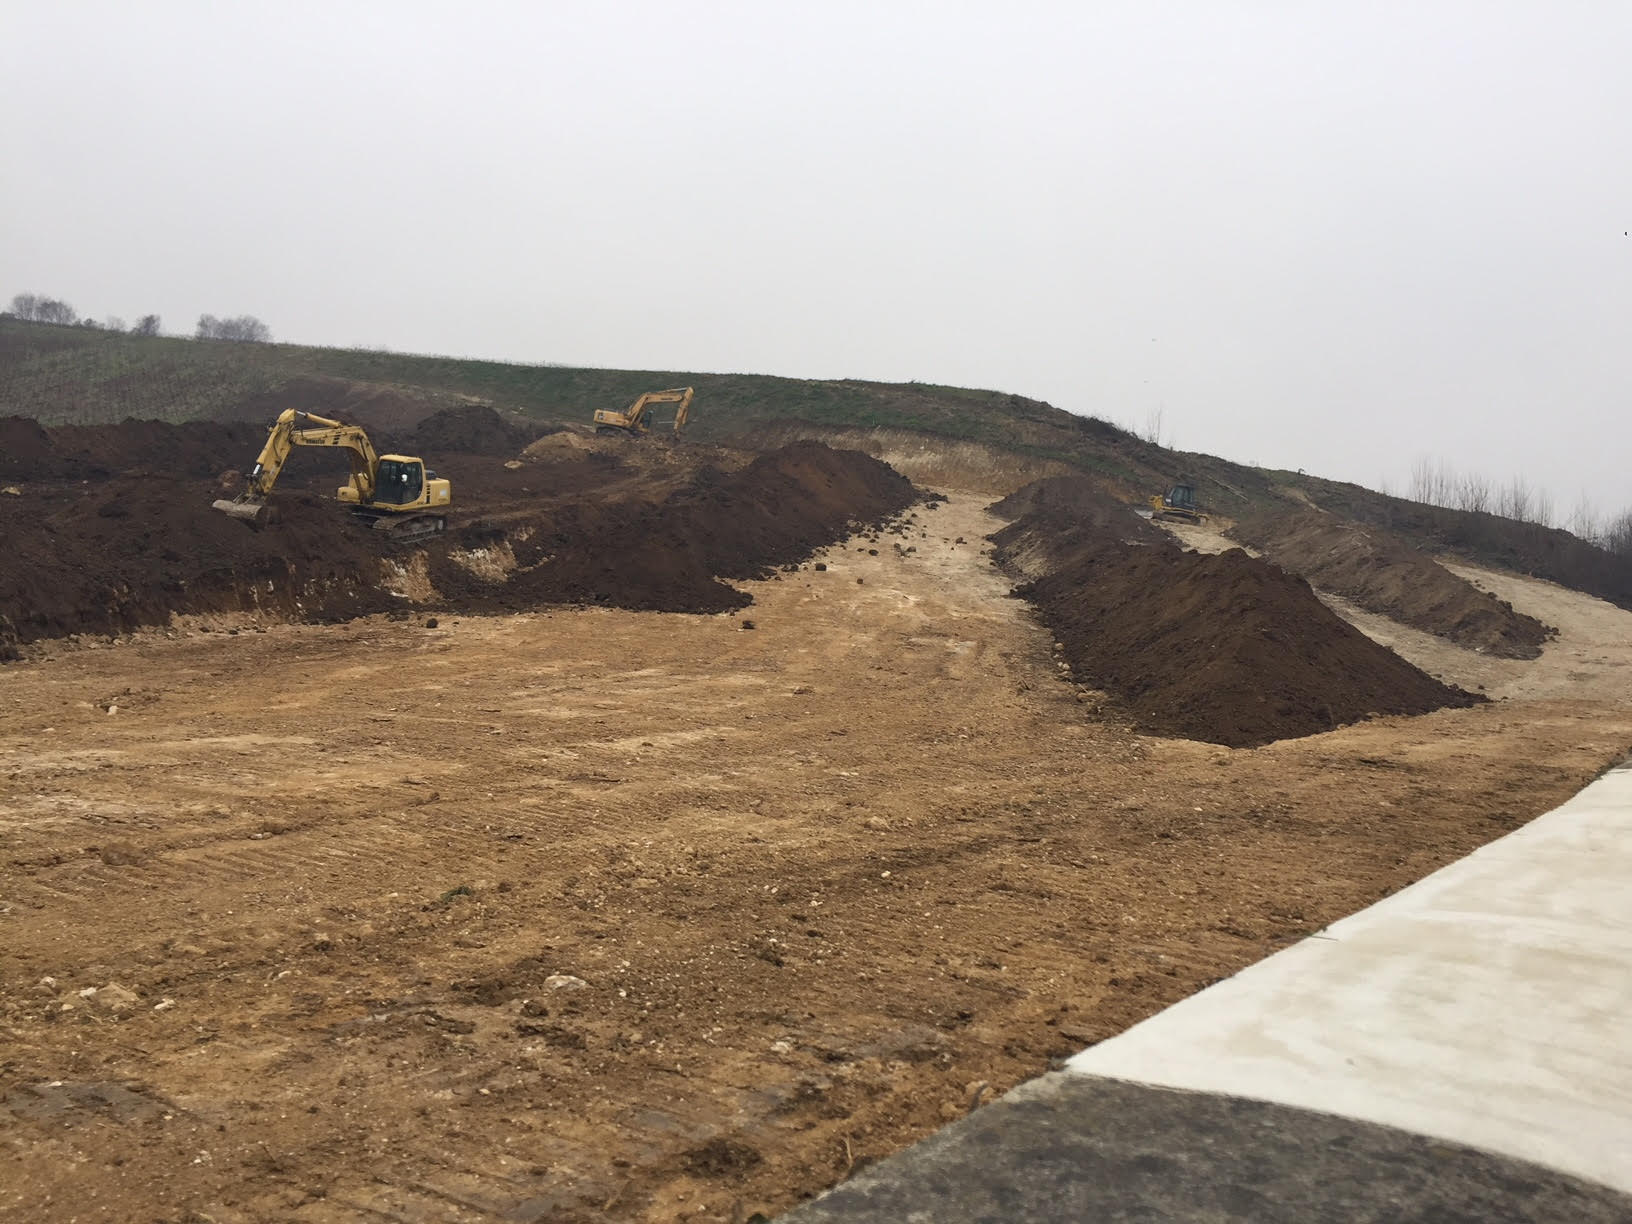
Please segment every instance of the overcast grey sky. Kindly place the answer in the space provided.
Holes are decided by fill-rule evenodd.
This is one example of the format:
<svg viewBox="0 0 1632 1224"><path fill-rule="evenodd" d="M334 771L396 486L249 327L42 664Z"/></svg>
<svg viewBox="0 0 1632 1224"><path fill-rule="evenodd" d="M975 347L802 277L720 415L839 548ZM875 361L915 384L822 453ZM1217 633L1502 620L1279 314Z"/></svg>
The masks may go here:
<svg viewBox="0 0 1632 1224"><path fill-rule="evenodd" d="M187 331L200 313L259 315L280 339L588 365L927 381L1015 391L1144 428L1157 410L1178 446L1401 489L1415 458L1428 454L1501 478L1522 470L1569 506L1588 487L1602 511L1631 504L1632 386L1632 2L1476 2L756 3L0 3L0 301L22 290L55 295L96 316L161 312L168 330Z"/></svg>

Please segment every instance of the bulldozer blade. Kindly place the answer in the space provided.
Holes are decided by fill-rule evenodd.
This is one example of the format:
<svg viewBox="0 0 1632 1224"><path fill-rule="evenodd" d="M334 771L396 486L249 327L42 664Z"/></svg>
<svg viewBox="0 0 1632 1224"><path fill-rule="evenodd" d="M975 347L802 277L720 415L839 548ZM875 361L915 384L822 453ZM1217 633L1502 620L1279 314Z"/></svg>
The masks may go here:
<svg viewBox="0 0 1632 1224"><path fill-rule="evenodd" d="M212 503L214 509L230 516L258 526L268 522L271 517L265 503L248 503L219 499Z"/></svg>

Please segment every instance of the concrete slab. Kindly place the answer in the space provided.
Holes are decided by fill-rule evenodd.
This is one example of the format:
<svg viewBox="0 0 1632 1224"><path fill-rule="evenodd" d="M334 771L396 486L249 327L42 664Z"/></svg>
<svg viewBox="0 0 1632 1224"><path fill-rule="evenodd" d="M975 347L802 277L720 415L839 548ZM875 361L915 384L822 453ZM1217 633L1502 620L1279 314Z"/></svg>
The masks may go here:
<svg viewBox="0 0 1632 1224"><path fill-rule="evenodd" d="M1533 1162L1632 1192L1632 770L1624 766L1602 777L1561 807L1418 883L1079 1055L1067 1064L1072 1072L1249 1098L1389 1125Z"/></svg>
<svg viewBox="0 0 1632 1224"><path fill-rule="evenodd" d="M1056 1073L1034 1080L908 1151L863 1171L817 1200L782 1217L783 1224L1102 1224L1114 1221L1173 1221L1254 1224L1398 1224L1401 1220L1451 1224L1623 1224L1632 1218L1632 1197L1530 1164L1388 1128L1265 1102L1163 1089L1078 1074Z"/></svg>

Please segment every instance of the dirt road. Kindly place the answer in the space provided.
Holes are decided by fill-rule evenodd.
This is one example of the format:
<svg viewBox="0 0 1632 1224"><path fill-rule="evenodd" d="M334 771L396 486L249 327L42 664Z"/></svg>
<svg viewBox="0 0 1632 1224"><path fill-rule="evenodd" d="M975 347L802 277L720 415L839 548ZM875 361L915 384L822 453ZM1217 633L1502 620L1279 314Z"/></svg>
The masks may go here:
<svg viewBox="0 0 1632 1224"><path fill-rule="evenodd" d="M0 670L0 1215L27 1220L718 1220L779 1211L1089 1044L1545 811L1632 747L1632 709L1602 700L1528 700L1372 723L1252 751L1141 737L1094 719L1055 673L1049 641L982 555L986 498L954 496L899 544L851 541L818 557L828 565L749 585L757 603L735 617L567 610L501 618L155 635Z"/></svg>

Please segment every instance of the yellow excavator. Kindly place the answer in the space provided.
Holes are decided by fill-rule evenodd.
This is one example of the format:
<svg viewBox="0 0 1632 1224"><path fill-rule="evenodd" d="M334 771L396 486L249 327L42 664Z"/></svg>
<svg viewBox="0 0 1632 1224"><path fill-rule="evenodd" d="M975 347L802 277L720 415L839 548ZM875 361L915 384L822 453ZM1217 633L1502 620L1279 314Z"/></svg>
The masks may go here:
<svg viewBox="0 0 1632 1224"><path fill-rule="evenodd" d="M387 534L393 542L409 542L446 530L445 514L451 502L451 483L426 470L422 458L393 454L378 455L363 428L357 426L291 409L282 412L270 429L268 439L247 479L245 490L234 499L214 501L213 508L258 526L272 520L271 492L295 446L339 447L345 449L351 466L351 478L335 495L358 519Z"/></svg>
<svg viewBox="0 0 1632 1224"><path fill-rule="evenodd" d="M595 411L593 420L598 434L619 434L631 437L643 437L650 433L648 414L652 405L663 403L678 403L673 423L673 434L679 437L688 422L689 410L693 397L693 387L684 387L644 393L625 411L601 409Z"/></svg>
<svg viewBox="0 0 1632 1224"><path fill-rule="evenodd" d="M1197 507L1194 487L1187 484L1175 484L1165 494L1153 496L1149 501L1153 511L1149 517L1161 520L1200 524L1207 518Z"/></svg>

